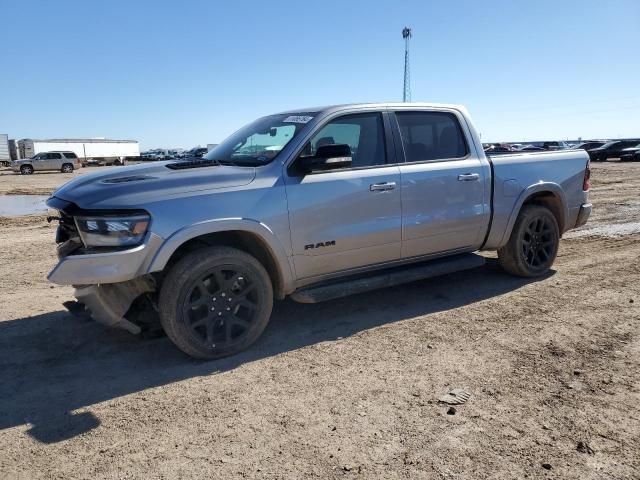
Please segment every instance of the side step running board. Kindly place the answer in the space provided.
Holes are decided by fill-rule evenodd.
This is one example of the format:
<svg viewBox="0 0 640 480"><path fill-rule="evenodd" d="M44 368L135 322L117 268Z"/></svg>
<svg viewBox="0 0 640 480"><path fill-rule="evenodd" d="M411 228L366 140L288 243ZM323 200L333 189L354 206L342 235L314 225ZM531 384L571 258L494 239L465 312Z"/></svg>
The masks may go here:
<svg viewBox="0 0 640 480"><path fill-rule="evenodd" d="M325 284L318 286L314 286L296 291L290 296L294 301L302 303L316 303L377 289L393 286L464 270L475 268L486 264L485 257L470 253L437 259L420 264L393 268L366 277L360 276L351 280L343 280L336 283Z"/></svg>

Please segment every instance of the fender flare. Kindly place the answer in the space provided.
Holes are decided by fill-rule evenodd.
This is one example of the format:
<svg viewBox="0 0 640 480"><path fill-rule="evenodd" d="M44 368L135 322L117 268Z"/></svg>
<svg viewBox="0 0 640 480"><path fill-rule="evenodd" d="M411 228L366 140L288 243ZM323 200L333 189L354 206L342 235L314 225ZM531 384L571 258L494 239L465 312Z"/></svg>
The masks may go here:
<svg viewBox="0 0 640 480"><path fill-rule="evenodd" d="M266 225L253 219L239 218L227 218L225 219L208 220L184 227L169 236L155 254L147 269L147 273L162 271L175 251L186 242L197 237L209 234L228 231L241 231L253 234L263 241L275 261L276 267L282 281L283 291L288 292L294 284L294 277L288 257L282 244L273 231Z"/></svg>
<svg viewBox="0 0 640 480"><path fill-rule="evenodd" d="M508 223L500 243L500 245L504 245L508 240L511 234L514 225L524 203L532 196L538 193L551 193L560 201L561 205L560 213L562 225L566 225L566 221L569 217L568 204L563 189L557 183L549 182L541 182L532 185L523 190L518 197L511 212ZM561 228L561 235L563 232L563 228Z"/></svg>

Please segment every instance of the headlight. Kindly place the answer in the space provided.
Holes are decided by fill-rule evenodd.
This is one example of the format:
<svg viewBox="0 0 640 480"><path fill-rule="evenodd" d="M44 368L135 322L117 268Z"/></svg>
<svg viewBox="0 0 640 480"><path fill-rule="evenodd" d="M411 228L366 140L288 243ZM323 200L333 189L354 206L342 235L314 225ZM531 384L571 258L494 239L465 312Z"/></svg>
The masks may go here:
<svg viewBox="0 0 640 480"><path fill-rule="evenodd" d="M76 223L81 239L86 247L113 247L134 246L142 243L150 221L149 215L135 215L133 216L105 217L105 216L92 217L88 216L79 216L75 218Z"/></svg>

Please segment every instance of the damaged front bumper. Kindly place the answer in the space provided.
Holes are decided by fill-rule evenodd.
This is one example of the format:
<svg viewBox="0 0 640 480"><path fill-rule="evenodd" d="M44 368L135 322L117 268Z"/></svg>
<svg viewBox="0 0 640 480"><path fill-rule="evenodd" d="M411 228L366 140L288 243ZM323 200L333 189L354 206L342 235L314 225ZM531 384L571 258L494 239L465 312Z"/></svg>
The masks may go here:
<svg viewBox="0 0 640 480"><path fill-rule="evenodd" d="M155 290L155 284L150 276L142 276L125 282L95 285L76 286L74 295L85 308L85 312L98 322L110 327L125 329L131 333L138 335L141 331L141 327L124 317L135 299L141 295Z"/></svg>
<svg viewBox="0 0 640 480"><path fill-rule="evenodd" d="M62 285L74 285L115 283L127 281L145 274L155 254L164 241L161 237L153 233L149 233L144 243L131 249L101 253L95 253L63 256L48 276L48 280L54 283Z"/></svg>

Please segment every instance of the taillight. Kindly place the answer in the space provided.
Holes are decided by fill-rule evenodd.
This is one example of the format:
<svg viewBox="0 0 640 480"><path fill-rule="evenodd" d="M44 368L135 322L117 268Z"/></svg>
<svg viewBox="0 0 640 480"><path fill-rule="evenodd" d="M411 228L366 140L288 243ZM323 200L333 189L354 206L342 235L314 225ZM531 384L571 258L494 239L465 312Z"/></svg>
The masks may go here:
<svg viewBox="0 0 640 480"><path fill-rule="evenodd" d="M583 191L589 191L590 189L590 177L591 173L590 168L590 160L588 160L586 165L583 182Z"/></svg>

